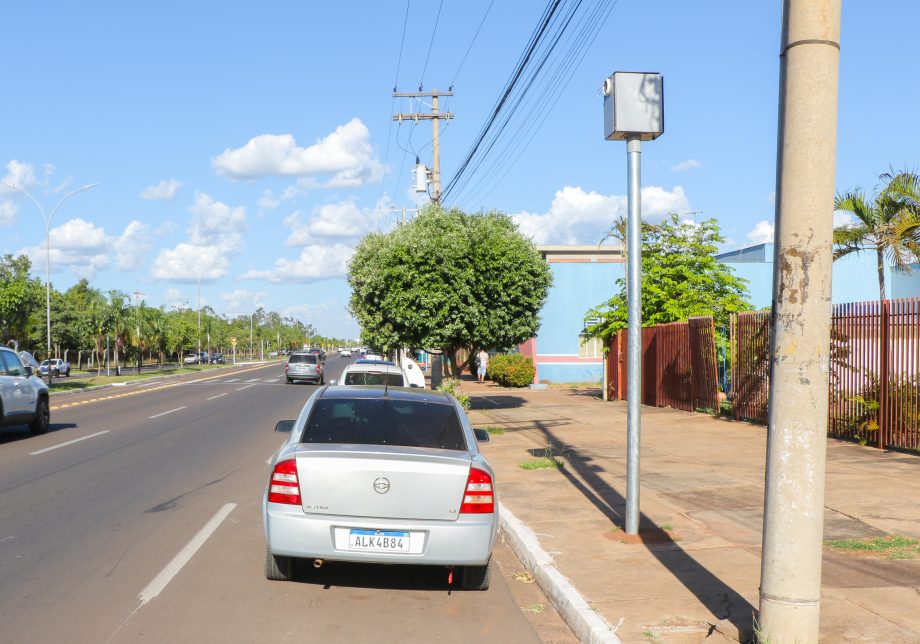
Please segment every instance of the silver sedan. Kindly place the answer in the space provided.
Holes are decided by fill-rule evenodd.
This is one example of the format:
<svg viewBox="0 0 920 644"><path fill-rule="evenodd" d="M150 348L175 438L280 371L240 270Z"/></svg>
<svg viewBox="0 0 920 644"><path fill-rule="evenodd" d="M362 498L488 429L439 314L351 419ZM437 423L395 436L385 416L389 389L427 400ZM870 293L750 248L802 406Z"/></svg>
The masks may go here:
<svg viewBox="0 0 920 644"><path fill-rule="evenodd" d="M437 565L448 567L450 579L466 589L485 590L489 586L491 554L497 535L498 513L493 470L479 450L476 440L489 440L484 430L473 430L460 404L449 394L407 388L354 386L320 388L307 402L296 421L281 421L276 429L292 433L272 461L272 472L263 497L263 516L266 544L265 574L269 580L286 580L292 577L294 559L310 559L317 568L327 561Z"/></svg>

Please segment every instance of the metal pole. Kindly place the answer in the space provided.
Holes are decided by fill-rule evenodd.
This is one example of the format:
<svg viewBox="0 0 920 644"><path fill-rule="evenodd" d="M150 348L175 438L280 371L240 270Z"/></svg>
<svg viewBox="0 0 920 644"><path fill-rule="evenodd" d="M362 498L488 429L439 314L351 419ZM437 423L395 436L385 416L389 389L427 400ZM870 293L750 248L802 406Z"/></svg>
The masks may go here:
<svg viewBox="0 0 920 644"><path fill-rule="evenodd" d="M639 529L640 466L641 404L642 315L641 310L641 198L640 193L641 143L638 137L629 137L627 141L628 175L627 269L627 305L628 309L627 354L627 441L628 445L627 462L627 492L625 525L627 534L637 534Z"/></svg>
<svg viewBox="0 0 920 644"><path fill-rule="evenodd" d="M841 0L784 0L782 27L776 207L776 235L772 316L771 377L767 445L759 625L758 639L776 644L818 642L820 610L831 315L831 282Z"/></svg>
<svg viewBox="0 0 920 644"><path fill-rule="evenodd" d="M197 324L198 328L197 331L198 353L199 361L200 363L201 343L201 314L200 291L202 275L201 272L198 276L197 301L197 306L198 310L197 315Z"/></svg>

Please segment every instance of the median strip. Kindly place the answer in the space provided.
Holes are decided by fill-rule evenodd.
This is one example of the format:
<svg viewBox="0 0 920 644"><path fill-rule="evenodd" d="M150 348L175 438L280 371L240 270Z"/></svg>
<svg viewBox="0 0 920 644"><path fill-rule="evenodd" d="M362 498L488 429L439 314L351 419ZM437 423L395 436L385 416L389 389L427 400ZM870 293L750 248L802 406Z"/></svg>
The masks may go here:
<svg viewBox="0 0 920 644"><path fill-rule="evenodd" d="M28 453L31 455L37 455L70 445L79 442L98 436L109 433L109 430L105 430L96 433L72 440L53 446L32 452Z"/></svg>
<svg viewBox="0 0 920 644"><path fill-rule="evenodd" d="M157 414L148 417L148 419L155 419L181 410L186 409L186 405L181 407L177 408Z"/></svg>

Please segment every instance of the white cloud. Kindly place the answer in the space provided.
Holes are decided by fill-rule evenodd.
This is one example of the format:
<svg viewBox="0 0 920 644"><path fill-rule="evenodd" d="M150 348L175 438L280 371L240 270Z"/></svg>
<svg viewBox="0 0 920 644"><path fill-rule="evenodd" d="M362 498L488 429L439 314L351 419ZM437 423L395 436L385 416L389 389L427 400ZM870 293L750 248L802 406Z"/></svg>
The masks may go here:
<svg viewBox="0 0 920 644"><path fill-rule="evenodd" d="M582 188L568 186L557 191L548 212L541 214L522 212L511 216L523 235L532 239L537 244L596 244L611 227L617 217L625 214L627 210L627 197L623 195L602 195L596 192L586 192ZM647 219L661 218L669 213L689 210L689 202L680 185L669 191L659 186L646 186L641 191L643 217Z"/></svg>
<svg viewBox="0 0 920 644"><path fill-rule="evenodd" d="M252 270L242 275L240 279L264 280L273 283L292 282L303 283L335 278L345 277L347 273L347 264L354 251L352 247L342 244L331 245L310 245L303 248L298 259L292 260L282 258L276 259L274 268L270 270Z"/></svg>
<svg viewBox="0 0 920 644"><path fill-rule="evenodd" d="M366 234L373 227L374 215L370 210L359 208L353 200L344 202L328 204L315 208L310 218L306 219L301 211L297 211L284 219L284 225L292 231L285 243L290 246L304 246L313 244L322 239L356 239Z"/></svg>
<svg viewBox="0 0 920 644"><path fill-rule="evenodd" d="M154 260L151 274L156 279L190 283L197 284L200 276L202 283L213 282L227 274L229 266L229 262L223 250L214 245L200 245L185 243L181 243L172 249L162 249Z"/></svg>
<svg viewBox="0 0 920 644"><path fill-rule="evenodd" d="M205 193L196 192L194 204L188 209L194 214L189 231L190 242L195 245L210 246L216 246L225 251L238 250L242 245L242 234L247 231L245 207L232 207L213 199Z"/></svg>
<svg viewBox="0 0 920 644"><path fill-rule="evenodd" d="M231 292L220 295L230 316L234 316L246 313L250 313L261 305L262 305L269 292L265 291L252 291L245 289L235 289Z"/></svg>
<svg viewBox="0 0 920 644"><path fill-rule="evenodd" d="M299 147L293 135L289 134L276 135L268 134L257 136L240 148L227 150L212 159L212 166L218 174L237 180L250 180L271 176L308 177L308 181L300 185L303 190L320 185L312 178L316 175L333 175L324 185L331 188L356 187L366 182L379 180L383 173L383 164L374 157L368 129L359 118L354 118L347 123L338 127L332 132L309 147Z"/></svg>
<svg viewBox="0 0 920 644"><path fill-rule="evenodd" d="M171 287L166 289L164 296L164 302L167 307L172 307L183 308L188 306L189 302L187 298L185 298L180 290L176 288Z"/></svg>
<svg viewBox="0 0 920 644"><path fill-rule="evenodd" d="M273 210L280 204L280 200L276 198L270 189L266 189L261 197L257 200L257 204L261 209L268 210Z"/></svg>
<svg viewBox="0 0 920 644"><path fill-rule="evenodd" d="M675 172L683 172L702 167L701 164L697 161L693 159L689 159L680 162L671 167L671 170Z"/></svg>
<svg viewBox="0 0 920 644"><path fill-rule="evenodd" d="M0 201L0 226L12 225L15 221L18 210L17 205L11 201Z"/></svg>
<svg viewBox="0 0 920 644"><path fill-rule="evenodd" d="M835 211L833 214L833 224L834 228L846 226L850 226L855 223L854 217L851 213L843 211Z"/></svg>
<svg viewBox="0 0 920 644"><path fill-rule="evenodd" d="M174 199L182 183L174 178L168 180L164 180L155 185L146 188L140 194L141 198L147 200L170 200Z"/></svg>
<svg viewBox="0 0 920 644"><path fill-rule="evenodd" d="M92 279L98 270L107 269L114 266L120 270L134 270L141 266L152 246L149 236L149 227L135 220L129 223L122 234L118 236L108 234L102 227L79 218L74 218L50 230L51 262L52 271L65 267L81 278ZM46 257L44 243L36 246L22 249L16 254L27 254L35 266L44 266Z"/></svg>
<svg viewBox="0 0 920 644"><path fill-rule="evenodd" d="M761 220L755 224L754 228L747 234L747 237L749 244L754 245L768 243L773 243L774 239L774 224L766 220Z"/></svg>

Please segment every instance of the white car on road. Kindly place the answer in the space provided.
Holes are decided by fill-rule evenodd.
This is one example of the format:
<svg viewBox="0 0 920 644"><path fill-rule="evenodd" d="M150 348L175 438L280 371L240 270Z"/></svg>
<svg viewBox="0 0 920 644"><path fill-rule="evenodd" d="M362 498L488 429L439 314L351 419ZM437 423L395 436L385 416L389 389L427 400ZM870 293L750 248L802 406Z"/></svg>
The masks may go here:
<svg viewBox="0 0 920 644"><path fill-rule="evenodd" d="M50 423L49 400L49 391L47 385L33 373L33 367L24 364L15 352L5 347L0 347L0 427L9 425L28 424L30 431L35 434L47 433Z"/></svg>

